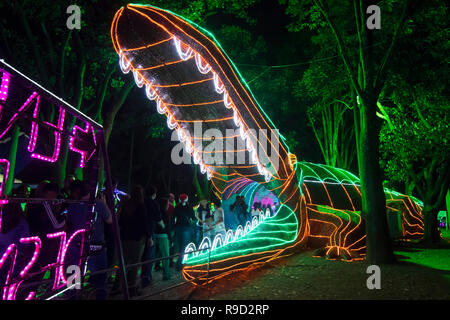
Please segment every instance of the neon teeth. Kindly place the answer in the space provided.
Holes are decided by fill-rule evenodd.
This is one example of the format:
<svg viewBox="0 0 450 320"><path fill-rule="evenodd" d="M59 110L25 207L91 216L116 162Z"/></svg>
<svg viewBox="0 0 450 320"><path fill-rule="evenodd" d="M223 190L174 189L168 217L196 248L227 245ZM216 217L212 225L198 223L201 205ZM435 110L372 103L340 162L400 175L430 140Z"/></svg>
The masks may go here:
<svg viewBox="0 0 450 320"><path fill-rule="evenodd" d="M225 88L222 82L219 78L217 74L218 73L214 73L213 78L215 86L216 92L220 94L224 92L225 90Z"/></svg>
<svg viewBox="0 0 450 320"><path fill-rule="evenodd" d="M250 222L247 222L244 229L244 234L246 234L251 230L251 226Z"/></svg>
<svg viewBox="0 0 450 320"><path fill-rule="evenodd" d="M119 63L121 70L124 74L128 74L131 69L131 63L130 61L126 61L126 59L125 55L121 52L119 55L120 57L120 61Z"/></svg>
<svg viewBox="0 0 450 320"><path fill-rule="evenodd" d="M211 248L211 246L210 239L208 237L204 237L199 247L199 250Z"/></svg>
<svg viewBox="0 0 450 320"><path fill-rule="evenodd" d="M162 103L161 99L158 98L156 101L157 103L157 109L158 113L162 114L166 113L166 107L164 103Z"/></svg>
<svg viewBox="0 0 450 320"><path fill-rule="evenodd" d="M251 142L250 143L250 139L247 139L246 142L246 147L251 154L252 157L254 152L255 155L257 153L252 151L255 151Z"/></svg>
<svg viewBox="0 0 450 320"><path fill-rule="evenodd" d="M194 163L198 165L199 164L201 160L199 155L195 150L194 153L193 157Z"/></svg>
<svg viewBox="0 0 450 320"><path fill-rule="evenodd" d="M225 91L223 96L224 104L227 109L231 109L232 107L232 101L230 97L229 97L227 92Z"/></svg>
<svg viewBox="0 0 450 320"><path fill-rule="evenodd" d="M192 48L188 47L187 48L185 51L183 51L182 46L186 46L185 45L181 43L182 42L175 37L174 38L174 43L179 56L180 56L181 59L185 61L191 58L192 54Z"/></svg>
<svg viewBox="0 0 450 320"><path fill-rule="evenodd" d="M225 85L219 77L217 73L213 71L213 79L215 90L218 94L223 94L223 98L224 104L227 109L233 109L233 119L235 124L239 129L240 136L242 140L246 141L246 146L250 154L250 158L254 163L258 163L258 159L253 145L250 140L243 123L237 111L233 106L233 102L225 89ZM175 37L173 37L175 47L180 58L185 61L189 59L194 55L196 65L200 73L206 74L212 71L212 67L207 63L199 53L194 53L191 47L185 44ZM137 70L133 70L133 74L136 84L140 89L145 84L147 98L151 100L156 100L158 114L167 114L167 108L162 99L151 85L145 82L144 78ZM177 130L178 138L180 142L184 143L186 151L190 154L195 150L183 131ZM201 157L194 151L194 164L201 164L200 170L202 174L206 173L209 181L213 174L207 166L201 162ZM120 52L120 67L124 73L128 73L132 68L131 62L126 60L124 53ZM167 124L170 129L175 129L178 125L172 115L167 115ZM266 181L270 180L270 175L265 171L259 169L259 173L265 176Z"/></svg>
<svg viewBox="0 0 450 320"><path fill-rule="evenodd" d="M194 58L196 66L199 72L204 75L212 72L212 78L215 90L218 94L222 95L225 108L233 110L233 122L239 130L240 136L249 152L249 159L254 164L259 164L259 159L256 150L257 145L250 138L247 127L240 115L237 109L225 88L225 84L222 80L218 73L214 71L209 63L205 60L201 54L175 36L171 34L174 46L180 59L184 61ZM209 166L202 162L202 158L185 132L178 127L177 120L174 115L170 114L169 109L166 104L167 102L164 92L157 92L153 86L148 81L148 74L143 75L135 70L130 61L126 59L125 55L120 51L120 60L122 71L127 72L131 69L137 86L142 87L145 83L147 99L156 100L158 114L166 114L167 118L167 124L170 129L177 129L178 140L183 143L186 151L193 156L193 162L200 166L200 170L202 174L207 174L208 181L213 178L213 172ZM266 181L270 180L270 175L267 171L260 167L259 174L263 175Z"/></svg>
<svg viewBox="0 0 450 320"><path fill-rule="evenodd" d="M254 152L251 153L251 157L252 163L257 163L259 164L257 157L257 154L255 150L251 150ZM261 174L261 171L260 172Z"/></svg>
<svg viewBox="0 0 450 320"><path fill-rule="evenodd" d="M227 244L233 241L234 239L234 235L232 230L228 230L226 234L225 240L224 244Z"/></svg>
<svg viewBox="0 0 450 320"><path fill-rule="evenodd" d="M244 126L241 126L239 129L240 137L244 142L248 137L248 136L244 128Z"/></svg>
<svg viewBox="0 0 450 320"><path fill-rule="evenodd" d="M218 247L219 247L224 243L223 238L221 234L218 234L214 239L212 247L212 251L213 250Z"/></svg>
<svg viewBox="0 0 450 320"><path fill-rule="evenodd" d="M235 231L231 230L228 230L225 235L225 239L220 233L215 236L213 240L207 237L204 238L198 248L198 250L205 249L209 248L209 246L212 242L211 252L223 246L238 240L246 235L253 230L266 219L269 215L260 214L252 218L252 222L247 222L244 228L240 224ZM188 243L190 244L184 249L185 255L183 259L183 265L186 260L194 258L203 253L198 251L194 243Z"/></svg>
<svg viewBox="0 0 450 320"><path fill-rule="evenodd" d="M210 65L205 62L201 56L197 53L195 55L195 59L197 67L200 73L205 74L209 73L211 70L212 69Z"/></svg>
<svg viewBox="0 0 450 320"><path fill-rule="evenodd" d="M262 165L258 162L257 161L257 166L258 170L262 176L264 173L263 169L264 171L264 169Z"/></svg>
<svg viewBox="0 0 450 320"><path fill-rule="evenodd" d="M252 218L252 229L254 229L258 224L258 219L256 216Z"/></svg>
<svg viewBox="0 0 450 320"><path fill-rule="evenodd" d="M270 172L266 169L265 170L265 174L264 172L265 180L266 182L270 182L270 181L272 177Z"/></svg>
<svg viewBox="0 0 450 320"><path fill-rule="evenodd" d="M146 95L149 100L155 100L157 96L156 90L152 88L152 86L148 84L146 86Z"/></svg>
<svg viewBox="0 0 450 320"><path fill-rule="evenodd" d="M138 71L134 70L133 69L133 74L136 85L140 88L142 88L144 84L144 79L140 73Z"/></svg>
<svg viewBox="0 0 450 320"><path fill-rule="evenodd" d="M244 230L242 226L243 225L239 225L236 230L235 233L235 240L239 239L239 238L244 236Z"/></svg>
<svg viewBox="0 0 450 320"><path fill-rule="evenodd" d="M179 128L178 127L177 132L178 138L180 142L184 143L186 140L186 134L185 134L183 129Z"/></svg>
<svg viewBox="0 0 450 320"><path fill-rule="evenodd" d="M190 154L192 154L193 148L192 150L192 146L190 142L191 141L187 141L187 143L185 145L186 151Z"/></svg>
<svg viewBox="0 0 450 320"><path fill-rule="evenodd" d="M237 113L234 109L234 112L233 119L236 126L239 127L241 123L241 121L238 115L237 114Z"/></svg>
<svg viewBox="0 0 450 320"><path fill-rule="evenodd" d="M195 256L199 255L198 254L198 252L192 252L196 250L195 245L192 243L190 243L185 249L182 262L184 263L186 261L188 254L192 253Z"/></svg>
<svg viewBox="0 0 450 320"><path fill-rule="evenodd" d="M259 220L261 224L265 219L265 216L261 213L259 215Z"/></svg>
<svg viewBox="0 0 450 320"><path fill-rule="evenodd" d="M169 115L167 118L167 124L169 128L169 129L173 130L172 129L176 128L177 124L175 120L173 119L172 115Z"/></svg>

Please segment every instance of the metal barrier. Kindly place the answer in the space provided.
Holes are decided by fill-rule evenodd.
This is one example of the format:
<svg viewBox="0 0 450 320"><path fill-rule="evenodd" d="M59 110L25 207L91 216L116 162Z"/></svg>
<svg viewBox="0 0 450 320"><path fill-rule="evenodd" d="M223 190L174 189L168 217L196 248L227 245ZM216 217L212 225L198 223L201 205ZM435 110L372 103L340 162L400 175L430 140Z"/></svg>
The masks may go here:
<svg viewBox="0 0 450 320"><path fill-rule="evenodd" d="M182 252L164 257L155 258L133 264L125 265L125 270L132 268L141 266L148 263L155 263L167 259L171 259L185 255L186 253ZM86 285L86 278L105 273L116 272L120 271L118 267L114 267L92 272L84 273L81 277L81 291ZM199 277L168 287L137 298L140 300L174 289L193 282L199 279ZM20 286L21 290L31 287L36 287L48 284L53 283L55 279L47 279L28 283L24 283ZM44 273L52 269L56 269L65 265L54 265L46 269L43 269L37 272L27 274L27 278L29 279ZM207 278L208 280L209 273L211 248L209 247L190 252L190 253L201 252L208 250L208 271ZM72 288L68 287L54 294L45 300L50 300L61 295ZM14 279L10 281L9 285L25 280L23 279ZM87 258L85 268L86 270L87 262L90 256L89 255L82 258ZM7 286L0 286L0 293L5 287ZM124 295L124 299L128 299L129 295L127 296Z"/></svg>

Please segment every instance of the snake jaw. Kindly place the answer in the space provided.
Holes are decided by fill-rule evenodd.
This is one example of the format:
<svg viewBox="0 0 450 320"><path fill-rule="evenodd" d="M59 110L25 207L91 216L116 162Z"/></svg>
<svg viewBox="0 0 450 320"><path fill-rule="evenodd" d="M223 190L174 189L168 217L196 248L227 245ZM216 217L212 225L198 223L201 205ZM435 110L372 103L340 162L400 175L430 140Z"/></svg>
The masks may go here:
<svg viewBox="0 0 450 320"><path fill-rule="evenodd" d="M221 177L217 169L202 161L201 150L197 149L193 138L189 134L193 125L188 123L206 120L188 116L197 114L193 111L184 113L187 101L192 105L194 99L188 94L190 100L175 104L177 100L173 88L180 88L182 83L174 84L170 81L166 84L161 78L164 68L182 66L193 71L192 77L183 83L199 83L211 92L205 96L215 97L213 115L226 115L227 121L224 126L237 129L248 150L249 161L253 166L248 165L250 174L257 178L247 179L263 185L275 181L283 198L279 202L284 201L279 213L274 218L260 215L234 232L229 232L225 235L202 241L198 249L211 248L211 268L208 279L218 278L232 270L236 270L276 258L287 248L294 247L298 239L303 239L305 224L300 213L299 196L301 196L292 167L287 166L284 172L264 163L262 155L258 153L258 145L252 127L268 130L273 129L273 125L247 90L248 86L242 85L240 78L221 51L220 47L213 48L210 40L198 30L189 29L190 34L185 32L183 28L195 28L187 22L168 12L151 6L128 5L116 14L111 29L113 44L119 56L119 64L123 73L127 74L131 71L137 86L143 88L148 99L156 102L157 113L166 114L168 127L177 131L178 138L188 153L192 155L195 164L199 165L202 173L215 182ZM199 274L203 274L202 262L205 256L197 252L194 243L185 248L183 260L185 266L183 273L188 280ZM162 45L161 54L147 51L141 55L141 50L154 49ZM159 64L149 66L145 64L150 57ZM277 153L276 159L287 159L287 153ZM170 80L178 80L171 71L180 69L173 69L168 72ZM270 141L279 144L279 138L271 136ZM126 27L134 23L134 19L140 20L130 29ZM133 30L133 40L128 37L129 30ZM146 39L157 39L153 42L145 43ZM188 119L179 118L187 113ZM266 154L270 151L262 149Z"/></svg>

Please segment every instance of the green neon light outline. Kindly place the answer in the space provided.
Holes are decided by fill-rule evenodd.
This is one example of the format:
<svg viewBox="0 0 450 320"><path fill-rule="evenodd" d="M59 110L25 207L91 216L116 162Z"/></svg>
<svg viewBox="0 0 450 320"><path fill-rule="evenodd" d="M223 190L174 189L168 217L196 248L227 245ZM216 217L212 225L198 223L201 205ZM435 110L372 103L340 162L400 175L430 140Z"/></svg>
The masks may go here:
<svg viewBox="0 0 450 320"><path fill-rule="evenodd" d="M327 183L327 180L330 180L336 183L340 184L344 184L345 182L349 182L349 184L354 186L361 187L360 183L360 179L355 175L348 171L341 168L327 166L322 164L318 164L306 162L296 162L300 167L306 167L310 172L316 176L311 175L307 175L303 176L305 169L301 168L302 177L303 181L308 178L312 178L318 180L318 182ZM333 174L338 180L334 180L333 178L327 177L323 179L314 169L315 166L327 171ZM404 197L405 195L396 191L387 188L383 188L385 194L388 193L394 198ZM334 170L338 170L341 174L347 177L353 178L353 180L347 179L345 178L341 180L334 174L332 173L330 169ZM420 200L412 196L407 196L418 205L423 207L423 202Z"/></svg>
<svg viewBox="0 0 450 320"><path fill-rule="evenodd" d="M352 185L358 185L355 183L360 181L355 175L355 180L348 179L348 177L352 178L352 174L343 169L339 168L332 167L321 164L317 164L306 162L295 162L301 167L302 175L302 181L308 178L316 179L319 182L325 183L329 181L340 184L347 182ZM336 178L328 177L322 178L313 167L317 167L332 174ZM339 174L338 173L345 176L342 180L335 174ZM336 173L331 170L337 170L341 172Z"/></svg>
<svg viewBox="0 0 450 320"><path fill-rule="evenodd" d="M210 257L211 261L217 261L224 256L233 256L238 254L243 255L249 251L257 253L259 251L266 251L274 247L277 247L295 241L298 229L298 220L294 211L284 204L277 210L277 215L279 215L282 209L288 210L286 219L288 217L294 216L296 223L291 223L279 224L270 222L267 220L273 220L271 216L267 218L257 226L251 230L245 235L231 242L221 246L211 252ZM289 229L288 225L295 225L295 227L291 233L295 233L294 239L286 240L274 237L262 237L250 238L259 232L273 232L273 230L262 231L261 228L266 225L282 227ZM230 251L226 251L225 247L235 243L239 246L243 244L248 244L248 241L257 241L255 240L272 241L278 241L274 244L265 245L258 247L252 247L245 249L238 249ZM207 261L209 255L207 251L196 255L189 253L184 265L192 265L201 264L202 261ZM216 250L225 251L226 252L217 252ZM288 230L284 232L290 232Z"/></svg>

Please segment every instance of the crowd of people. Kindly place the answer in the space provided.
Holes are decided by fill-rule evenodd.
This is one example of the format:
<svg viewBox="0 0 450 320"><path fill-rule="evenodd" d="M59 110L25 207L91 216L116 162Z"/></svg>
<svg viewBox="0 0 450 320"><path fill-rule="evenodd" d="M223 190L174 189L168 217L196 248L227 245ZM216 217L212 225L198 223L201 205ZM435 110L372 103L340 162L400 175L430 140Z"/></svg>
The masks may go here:
<svg viewBox="0 0 450 320"><path fill-rule="evenodd" d="M139 185L135 185L126 199L122 200L118 210L119 224L124 256L125 265L133 265L160 257L167 259L162 259L161 263L144 263L141 267L140 287L137 277L140 267L132 267L127 269L127 280L131 295L139 295L141 289L149 286L152 282L152 269L162 269L163 275L163 280L169 280L171 276L171 267L174 266L178 272L182 267L182 254L186 246L191 242L200 243L204 236L212 238L219 233L225 234L226 230L224 220L224 214L219 201L215 202L213 211L210 203L206 200L201 200L197 210L189 203L189 198L187 194L180 194L177 200L172 193L167 197L163 197L156 201L157 191L155 187L151 185L146 191ZM120 279L116 278L113 292L120 290Z"/></svg>
<svg viewBox="0 0 450 320"><path fill-rule="evenodd" d="M37 274L30 278L27 282L38 282L44 279L46 270L50 271L50 279L55 275L55 269L51 267L57 262L60 243L57 239L47 236L63 231L69 236L79 229L92 230L90 235L92 244L104 242L104 224L112 224L111 214L101 193L95 201L95 217L91 220L88 202L90 195L90 188L87 182L76 180L74 176L67 176L63 189L55 183L47 180L41 181L33 191L28 185L22 185L12 192L14 201L10 201L2 207L2 220L0 234L0 252L5 252L8 246L13 243L19 248L23 249L18 251L15 263L15 270L21 270L20 265L26 263L25 257L29 255L29 248L20 244L20 239L32 236L39 236L41 243L39 254L29 273ZM64 263L65 266L78 264L79 258L82 253L82 240L76 239L68 249ZM98 270L107 267L103 260L96 257L90 258L87 263L89 268ZM99 288L104 287L102 278L94 276L92 280ZM7 267L0 270L0 282L5 283ZM39 199L42 201L33 201L27 202L28 198ZM105 296L100 289L98 297ZM106 257L100 250L100 255ZM17 277L18 273L11 276Z"/></svg>
<svg viewBox="0 0 450 320"><path fill-rule="evenodd" d="M134 185L128 194L122 193L122 198L115 197L114 213L117 217L128 285L131 296L139 295L142 289L151 285L153 280L153 270L162 270L162 280L171 280L172 266L179 272L182 268L183 251L190 242L194 242L198 248L205 236L212 240L218 233L224 237L228 229L234 230L239 225L243 226L255 216L269 210L272 215L271 207L255 202L250 211L243 197L238 195L226 214L220 201L210 202L206 199L201 199L197 207L191 205L187 194L182 193L176 198L172 193L165 197L158 197L157 190L153 185L145 189L139 185ZM108 294L108 282L112 283L112 293L121 291L121 281L120 276L113 277L109 274L101 271L118 265L112 229L113 216L107 205L104 192L99 192L95 200L94 216L89 209L90 189L87 183L68 175L62 188L50 181L43 181L33 190L27 185L20 186L14 193L14 198L37 198L45 200L38 203L12 202L4 206L0 236L0 252L5 252L9 244L14 243L20 246L19 239L30 236L39 236L42 242L42 248L36 266L45 266L54 263L54 256L58 249L58 242L47 238L47 234L65 231L68 235L80 229L90 230L90 248L86 267L91 272L90 281L95 289L97 299L106 299ZM78 258L82 244L80 240L76 245L70 247L67 264L77 264L70 259ZM58 199L64 199L73 201L52 201ZM6 277L0 273L0 278Z"/></svg>
<svg viewBox="0 0 450 320"><path fill-rule="evenodd" d="M252 210L249 210L243 196L237 195L235 202L231 205L227 220L220 200L211 202L206 199L200 199L198 206L193 206L190 202L187 194L181 193L177 198L171 193L166 197L158 197L157 190L153 185L145 189L139 185L133 185L130 194L125 196L117 207L117 212L124 257L124 262L127 267L127 282L131 296L140 295L142 289L151 285L153 280L152 271L161 269L163 281L171 279L171 267L178 271L182 270L183 253L188 244L194 242L198 248L204 238L214 239L216 235L221 234L224 238L228 229L235 230L239 224L243 226L255 216L268 211L271 216L273 212L270 205L263 206L258 202L254 203ZM113 286L113 293L121 291L121 279L117 276ZM108 263L113 265L118 262L113 259ZM154 263L150 260L158 260ZM138 278L140 268L140 280Z"/></svg>

